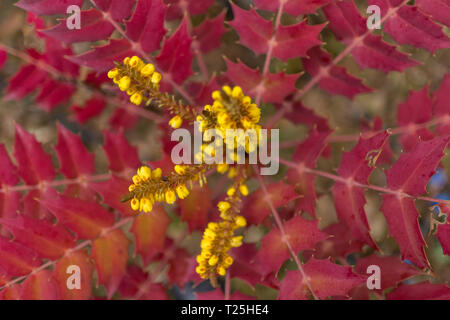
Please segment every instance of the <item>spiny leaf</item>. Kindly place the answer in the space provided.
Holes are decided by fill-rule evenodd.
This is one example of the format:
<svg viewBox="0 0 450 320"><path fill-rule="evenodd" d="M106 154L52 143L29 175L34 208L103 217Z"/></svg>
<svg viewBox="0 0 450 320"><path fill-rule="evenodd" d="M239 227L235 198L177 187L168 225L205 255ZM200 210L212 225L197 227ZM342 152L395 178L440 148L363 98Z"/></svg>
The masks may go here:
<svg viewBox="0 0 450 320"><path fill-rule="evenodd" d="M332 263L328 260L317 260L312 258L303 267L312 289L318 298L323 299L332 296L345 296L349 290L364 282L364 278L353 273L350 267L342 266ZM281 283L278 299L283 300L307 300L309 297L309 291L306 286L302 275L298 270L287 272L286 276Z"/></svg>
<svg viewBox="0 0 450 320"><path fill-rule="evenodd" d="M299 16L297 15L304 14L315 13L316 10L322 6L330 2L330 0L304 0L300 1L294 0L254 0L255 6L256 4L257 9L261 9L269 11L277 11L280 6L280 2L284 1L283 7L283 11L290 14L294 16Z"/></svg>
<svg viewBox="0 0 450 320"><path fill-rule="evenodd" d="M138 267L134 265L127 267L127 272L123 278L118 291L122 298L136 299L143 300L167 300L168 296L166 290L162 284L150 282L149 279L150 275L142 270Z"/></svg>
<svg viewBox="0 0 450 320"><path fill-rule="evenodd" d="M15 4L15 5L27 11L33 12L38 15L66 14L67 8L71 5L76 5L80 7L83 3L83 0L21 0Z"/></svg>
<svg viewBox="0 0 450 320"><path fill-rule="evenodd" d="M134 220L131 230L134 236L136 243L136 253L141 255L145 266L158 254L163 252L166 238L166 232L167 228L170 223L170 220L163 208L159 206L154 208L150 214L139 214Z"/></svg>
<svg viewBox="0 0 450 320"><path fill-rule="evenodd" d="M425 192L425 187L430 179L444 154L443 152L450 139L448 135L428 141L419 142L411 152L402 154L399 159L386 173L387 181L387 185L389 189L409 194L413 196L417 196ZM383 201L381 209L385 216L389 227L389 232L396 240L400 248L402 255L402 259L408 259L421 268L428 267L429 264L424 252L424 248L425 242L419 227L418 221L419 213L416 208L413 199L391 194L383 194Z"/></svg>
<svg viewBox="0 0 450 320"><path fill-rule="evenodd" d="M129 38L140 45L145 52L151 52L159 49L162 40L167 31L164 29L164 21L165 7L162 0L138 0L135 10L130 20L126 22L126 33Z"/></svg>
<svg viewBox="0 0 450 320"><path fill-rule="evenodd" d="M209 211L212 207L211 191L208 185L201 187L196 184L190 192L188 197L179 201L181 217L183 221L186 221L188 225L189 231L192 232L195 230L204 229L208 221L208 215Z"/></svg>
<svg viewBox="0 0 450 320"><path fill-rule="evenodd" d="M13 276L22 276L26 274L29 274L32 270L40 265L40 261L37 256L37 255L33 250L2 236L0 236L0 268L5 271L8 275Z"/></svg>
<svg viewBox="0 0 450 320"><path fill-rule="evenodd" d="M409 285L401 285L387 295L387 300L450 300L450 287L448 287L444 284L434 284L427 282L420 283Z"/></svg>
<svg viewBox="0 0 450 320"><path fill-rule="evenodd" d="M52 276L51 271L47 270L42 270L37 273L31 275L25 280L21 286L20 293L20 300L59 300L59 295L57 287L55 280Z"/></svg>
<svg viewBox="0 0 450 320"><path fill-rule="evenodd" d="M271 272L277 273L284 261L289 258L290 254L286 244L279 229L273 229L262 239L260 248L256 257L262 275L266 275ZM297 216L284 223L284 228L286 233L286 237L295 253L304 250L313 248L316 242L323 240L329 236L322 232L317 227L318 221L309 221Z"/></svg>
<svg viewBox="0 0 450 320"><path fill-rule="evenodd" d="M255 12L257 11L253 9L249 11L240 8L236 5L232 4L235 19L229 23L238 33L243 44L251 49L256 53L260 54L268 52L270 44L272 41L273 56L279 58L284 61L291 58L298 57L305 57L308 50L313 47L322 44L318 36L325 25L307 25L306 20L297 24L286 26L282 25L275 31L272 22L264 19Z"/></svg>
<svg viewBox="0 0 450 320"><path fill-rule="evenodd" d="M126 272L126 265L128 257L128 249L129 241L121 230L115 230L93 241L91 256L94 260L98 274L98 284L102 284L106 287L108 299L112 296L119 286L122 279Z"/></svg>
<svg viewBox="0 0 450 320"><path fill-rule="evenodd" d="M218 15L214 18L210 19L207 19L198 26L194 28L193 33L196 39L199 43L200 49L203 53L207 53L214 49L220 47L221 43L221 39L223 35L226 31L224 24L225 14L225 10Z"/></svg>
<svg viewBox="0 0 450 320"><path fill-rule="evenodd" d="M272 102L282 102L285 97L291 94L295 91L295 83L298 77L296 74L287 74L283 72L274 74L271 73L267 74L263 82L261 73L257 70L252 69L240 62L234 63L226 59L228 69L226 75L235 85L239 84L246 93L251 96L256 96L256 94L260 89L262 92L262 100L267 103Z"/></svg>
<svg viewBox="0 0 450 320"><path fill-rule="evenodd" d="M57 126L58 132L58 143L55 147L61 167L60 170L67 178L73 179L82 175L91 175L95 172L94 155L88 152L82 142L80 137L71 132L59 123Z"/></svg>
<svg viewBox="0 0 450 320"><path fill-rule="evenodd" d="M366 202L364 193L364 189L352 185L353 181L363 184L368 184L368 179L375 167L376 162L383 149L384 144L388 141L389 135L386 131L367 139L361 138L356 146L349 152L345 152L342 157L341 163L337 171L340 177L344 178L349 182L336 182L332 189L334 201L339 219L346 224L352 233L354 238L365 242L376 250L377 246L370 236L370 229L364 208Z"/></svg>
<svg viewBox="0 0 450 320"><path fill-rule="evenodd" d="M128 168L136 168L140 165L140 161L136 149L130 145L125 137L122 133L115 133L111 131L105 131L104 134L105 139L105 143L103 147L108 157L109 163L109 168L113 171L122 171Z"/></svg>

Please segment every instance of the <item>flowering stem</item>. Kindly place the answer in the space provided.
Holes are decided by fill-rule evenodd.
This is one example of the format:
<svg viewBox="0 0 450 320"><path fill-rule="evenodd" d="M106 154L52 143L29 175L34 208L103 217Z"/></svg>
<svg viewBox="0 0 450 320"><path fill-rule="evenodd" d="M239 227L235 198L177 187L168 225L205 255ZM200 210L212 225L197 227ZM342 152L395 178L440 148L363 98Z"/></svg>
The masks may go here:
<svg viewBox="0 0 450 320"><path fill-rule="evenodd" d="M272 201L269 193L265 185L262 177L257 166L255 164L253 167L255 173L257 173L257 177L262 190L264 194L264 200L269 206L278 228L280 230L281 236L286 245L298 268L302 276L302 280L311 293L315 300L319 299L315 294L309 282L309 280L297 255L293 249L289 241L282 222L280 217Z"/></svg>
<svg viewBox="0 0 450 320"><path fill-rule="evenodd" d="M225 291L224 300L229 300L230 298L230 293L231 289L230 280L231 276L230 275L230 270L228 270L225 277Z"/></svg>

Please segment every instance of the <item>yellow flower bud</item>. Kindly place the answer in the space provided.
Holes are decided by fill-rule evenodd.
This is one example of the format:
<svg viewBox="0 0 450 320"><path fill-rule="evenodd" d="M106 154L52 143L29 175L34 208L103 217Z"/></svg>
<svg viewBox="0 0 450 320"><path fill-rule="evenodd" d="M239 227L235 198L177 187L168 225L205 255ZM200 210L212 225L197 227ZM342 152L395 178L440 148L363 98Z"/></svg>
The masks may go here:
<svg viewBox="0 0 450 320"><path fill-rule="evenodd" d="M139 92L134 93L130 98L130 100L133 104L137 105L140 105L142 103L143 97Z"/></svg>
<svg viewBox="0 0 450 320"><path fill-rule="evenodd" d="M238 172L236 168L234 167L230 168L230 169L228 173L228 177L231 179L237 176Z"/></svg>
<svg viewBox="0 0 450 320"><path fill-rule="evenodd" d="M189 190L187 188L184 184L181 184L176 187L176 192L179 198L182 199L186 198L189 194Z"/></svg>
<svg viewBox="0 0 450 320"><path fill-rule="evenodd" d="M208 260L208 264L211 266L212 266L216 265L219 259L218 258L216 255L214 255Z"/></svg>
<svg viewBox="0 0 450 320"><path fill-rule="evenodd" d="M176 115L169 121L169 125L174 129L178 129L182 124L183 123L183 119L178 115Z"/></svg>
<svg viewBox="0 0 450 320"><path fill-rule="evenodd" d="M202 256L201 255L197 255L196 260L199 264L201 264L205 263L206 259Z"/></svg>
<svg viewBox="0 0 450 320"><path fill-rule="evenodd" d="M212 98L215 100L221 100L222 98L220 91L217 90L212 93Z"/></svg>
<svg viewBox="0 0 450 320"><path fill-rule="evenodd" d="M139 209L140 203L138 199L137 198L133 198L130 203L131 205L132 210L138 211L137 210Z"/></svg>
<svg viewBox="0 0 450 320"><path fill-rule="evenodd" d="M174 191L172 190L167 190L165 194L165 199L168 204L173 204L176 200L176 196Z"/></svg>
<svg viewBox="0 0 450 320"><path fill-rule="evenodd" d="M146 166L143 166L139 168L137 172L138 176L144 181L151 178L151 170L150 168Z"/></svg>
<svg viewBox="0 0 450 320"><path fill-rule="evenodd" d="M230 197L234 195L236 191L237 190L233 187L230 187L227 191L227 195Z"/></svg>
<svg viewBox="0 0 450 320"><path fill-rule="evenodd" d="M129 65L134 68L139 66L139 65L143 63L141 59L139 57L135 56L133 56L129 61Z"/></svg>
<svg viewBox="0 0 450 320"><path fill-rule="evenodd" d="M224 267L220 266L217 268L217 273L221 276L225 276L226 272L226 269Z"/></svg>
<svg viewBox="0 0 450 320"><path fill-rule="evenodd" d="M247 223L245 218L242 216L237 216L235 220L235 223L237 227L245 227Z"/></svg>
<svg viewBox="0 0 450 320"><path fill-rule="evenodd" d="M119 70L116 68L113 69L108 72L108 78L112 79L118 75L119 74Z"/></svg>
<svg viewBox="0 0 450 320"><path fill-rule="evenodd" d="M124 65L128 65L130 60L130 57L126 57L125 59L124 57L123 63Z"/></svg>
<svg viewBox="0 0 450 320"><path fill-rule="evenodd" d="M131 87L127 90L127 94L130 96L131 96L137 92L137 89L133 87Z"/></svg>
<svg viewBox="0 0 450 320"><path fill-rule="evenodd" d="M161 168L156 168L156 169L152 171L152 178L155 179L160 179L162 174L162 172Z"/></svg>
<svg viewBox="0 0 450 320"><path fill-rule="evenodd" d="M182 165L175 165L174 169L176 173L180 175L184 175L186 172L186 166Z"/></svg>
<svg viewBox="0 0 450 320"><path fill-rule="evenodd" d="M126 76L120 78L119 83L119 89L122 91L127 91L130 86L131 81L130 77Z"/></svg>
<svg viewBox="0 0 450 320"><path fill-rule="evenodd" d="M202 274L206 272L206 268L203 266L197 266L196 268L196 272L201 275Z"/></svg>
<svg viewBox="0 0 450 320"><path fill-rule="evenodd" d="M135 189L136 186L133 184L134 185L130 185L128 189L130 193L131 192Z"/></svg>
<svg viewBox="0 0 450 320"><path fill-rule="evenodd" d="M228 256L224 259L224 264L228 266L230 266L233 262L234 261L232 257Z"/></svg>
<svg viewBox="0 0 450 320"><path fill-rule="evenodd" d="M154 72L152 76L151 81L152 83L157 84L160 82L162 77L160 73L156 72Z"/></svg>
<svg viewBox="0 0 450 320"><path fill-rule="evenodd" d="M132 178L132 180L134 184L139 184L141 181L140 177L138 175L134 175Z"/></svg>
<svg viewBox="0 0 450 320"><path fill-rule="evenodd" d="M232 97L237 99L241 97L243 94L241 87L237 86L235 86L232 91Z"/></svg>
<svg viewBox="0 0 450 320"><path fill-rule="evenodd" d="M155 72L155 68L153 64L146 64L141 70L140 72L142 76L146 77L151 75Z"/></svg>
<svg viewBox="0 0 450 320"><path fill-rule="evenodd" d="M232 95L232 91L230 87L226 85L222 87L222 89L226 94L230 96Z"/></svg>
<svg viewBox="0 0 450 320"><path fill-rule="evenodd" d="M243 237L241 236L236 236L231 239L231 246L234 247L238 247L242 245L242 241Z"/></svg>
<svg viewBox="0 0 450 320"><path fill-rule="evenodd" d="M242 184L239 186L239 190L240 192L243 196L247 196L249 193L248 187L244 184Z"/></svg>
<svg viewBox="0 0 450 320"><path fill-rule="evenodd" d="M231 206L229 202L224 201L220 201L218 204L218 208L220 212L224 212L228 210Z"/></svg>

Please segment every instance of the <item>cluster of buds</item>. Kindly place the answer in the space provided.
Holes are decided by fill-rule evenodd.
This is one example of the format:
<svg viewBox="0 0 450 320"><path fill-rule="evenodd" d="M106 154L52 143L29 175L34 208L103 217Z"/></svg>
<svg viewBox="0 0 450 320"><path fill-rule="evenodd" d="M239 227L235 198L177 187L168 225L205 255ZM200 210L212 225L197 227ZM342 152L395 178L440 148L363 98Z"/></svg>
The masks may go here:
<svg viewBox="0 0 450 320"><path fill-rule="evenodd" d="M149 96L149 91L159 91L159 84L161 80L161 74L155 71L155 68L153 64L145 64L137 55L132 57L127 57L123 60L123 64L116 63L116 67L108 72L108 77L116 83L121 91L126 91L129 96L132 103L139 105Z"/></svg>
<svg viewBox="0 0 450 320"><path fill-rule="evenodd" d="M131 199L130 205L132 209L136 211L149 212L151 211L155 202L165 202L169 204L173 204L177 198L184 199L189 195L188 183L191 189L193 182L198 180L201 185L207 180L204 174L205 168L198 166L191 167L186 166L176 165L174 171L167 177L162 176L162 170L158 168L152 171L149 167L145 166L140 167L132 179L133 183L129 187L129 193L124 200Z"/></svg>
<svg viewBox="0 0 450 320"><path fill-rule="evenodd" d="M201 244L201 252L197 257L198 267L197 265L196 271L202 279L215 279L216 274L224 276L228 267L233 263L233 258L227 253L233 247L238 247L242 245L242 236L234 236L234 231L239 228L246 226L246 221L244 217L240 216L235 216L229 219L218 222L213 222L209 223L207 228L204 232ZM224 211L227 202L219 202L219 210Z"/></svg>

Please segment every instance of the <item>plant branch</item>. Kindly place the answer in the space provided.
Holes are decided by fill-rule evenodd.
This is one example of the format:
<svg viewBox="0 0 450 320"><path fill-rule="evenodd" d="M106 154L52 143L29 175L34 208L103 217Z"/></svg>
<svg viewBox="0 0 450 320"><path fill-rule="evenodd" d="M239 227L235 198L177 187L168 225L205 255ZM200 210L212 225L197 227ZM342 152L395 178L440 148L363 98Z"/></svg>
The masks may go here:
<svg viewBox="0 0 450 320"><path fill-rule="evenodd" d="M277 31L281 23L281 17L283 13L283 8L286 0L279 0L279 6L277 12L273 34L271 38L268 43L268 48L262 73L261 80L257 87L257 92L255 100L256 105L259 105L264 88L264 84L265 78L269 70L270 62L272 57L273 51L274 46L276 42Z"/></svg>

